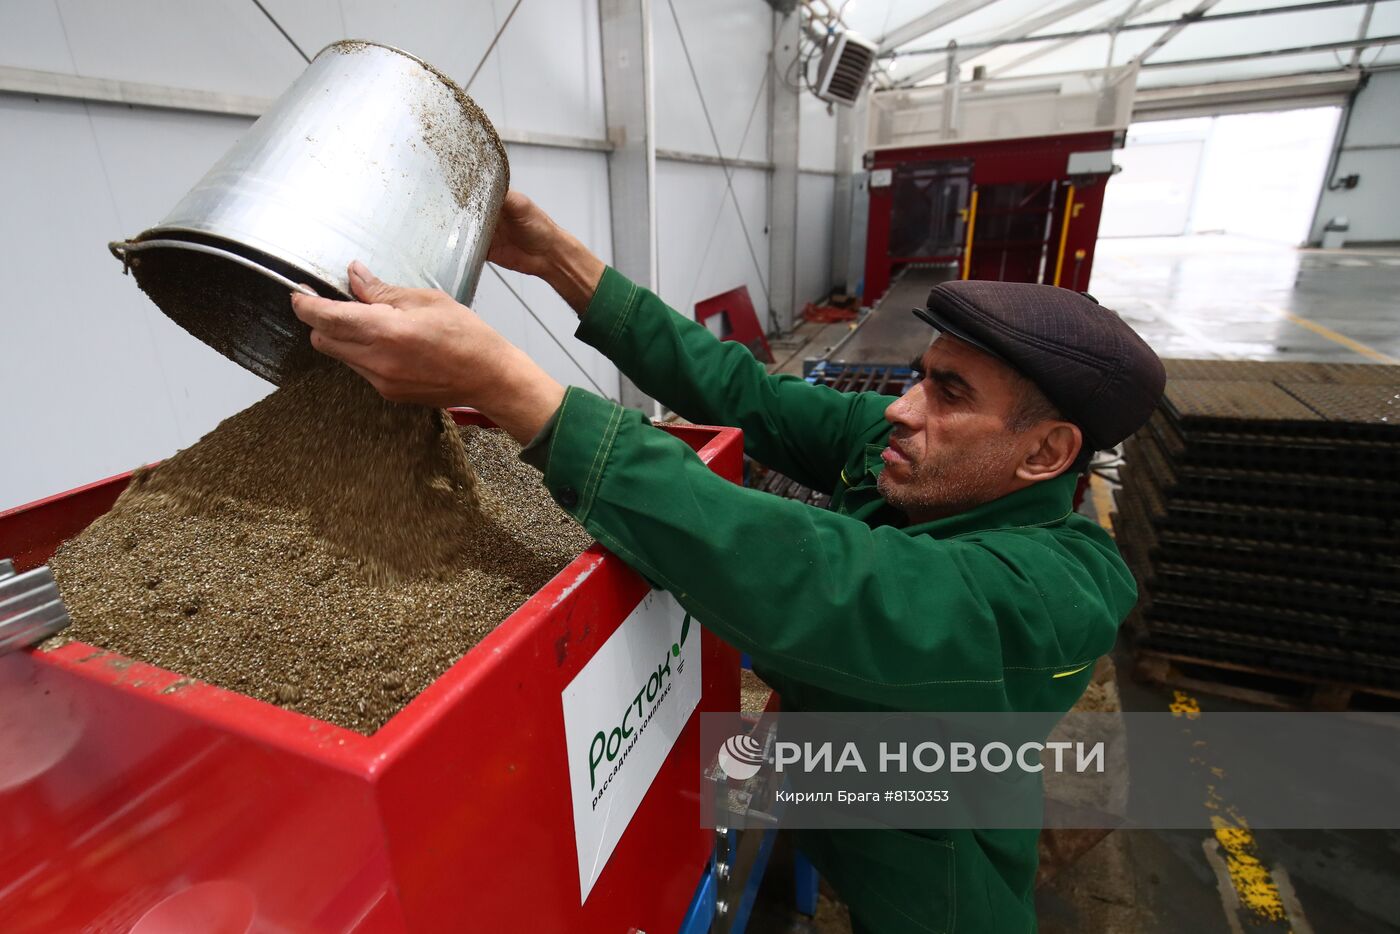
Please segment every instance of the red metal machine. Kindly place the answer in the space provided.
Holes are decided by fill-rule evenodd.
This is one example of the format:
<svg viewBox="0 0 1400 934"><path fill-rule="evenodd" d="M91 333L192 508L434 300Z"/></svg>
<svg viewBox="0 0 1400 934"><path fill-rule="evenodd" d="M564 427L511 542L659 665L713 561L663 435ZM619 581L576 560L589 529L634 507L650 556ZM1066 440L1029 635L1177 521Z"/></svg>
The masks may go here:
<svg viewBox="0 0 1400 934"><path fill-rule="evenodd" d="M1112 171L1071 174L1069 164L1071 154L1106 151L1122 145L1121 136L1113 133L1089 133L1061 136L874 151L868 158L871 172L865 282L866 297L879 297L902 266L913 264L956 263L959 278L1054 284L1077 290L1087 289L1107 179Z"/></svg>
<svg viewBox="0 0 1400 934"><path fill-rule="evenodd" d="M21 652L0 658L0 929L7 932L98 931L172 932L489 931L676 932L707 868L715 837L700 825L698 716L690 714L586 894L575 842L577 800L570 795L572 756L566 749L567 689L651 592L647 582L596 545L585 552L375 734L367 736L76 642L49 653ZM44 563L56 547L108 509L129 480L129 473L0 514L0 553L14 556L19 570ZM738 653L701 629L698 711L738 709ZM665 426L722 476L739 480L742 440L734 429ZM485 423L476 413L457 412L459 423Z"/></svg>
<svg viewBox="0 0 1400 934"><path fill-rule="evenodd" d="M870 172L863 303L871 306L883 295L898 272L908 266L946 266L948 277L1052 284L1078 290L1087 290L1107 179L1115 172L1110 151L1122 146L1137 72L1132 68L984 81L876 93L872 101L869 150L864 161Z"/></svg>

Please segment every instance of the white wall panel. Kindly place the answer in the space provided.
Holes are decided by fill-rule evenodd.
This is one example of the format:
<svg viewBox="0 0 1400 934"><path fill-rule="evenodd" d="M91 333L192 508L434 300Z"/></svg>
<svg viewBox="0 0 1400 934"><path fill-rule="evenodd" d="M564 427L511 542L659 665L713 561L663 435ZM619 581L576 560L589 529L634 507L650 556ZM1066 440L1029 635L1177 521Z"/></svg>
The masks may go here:
<svg viewBox="0 0 1400 934"><path fill-rule="evenodd" d="M768 90L763 79L768 67L772 28L770 7L756 0L672 0L725 158L767 159ZM713 155L715 149L668 1L653 0L652 16L657 148Z"/></svg>
<svg viewBox="0 0 1400 934"><path fill-rule="evenodd" d="M522 3L469 90L498 128L600 138L604 135L601 68L598 49L598 17L596 0L532 0ZM464 3L459 0L340 0L348 35L396 45L428 61L462 84L467 82L511 8L509 0Z"/></svg>
<svg viewBox="0 0 1400 934"><path fill-rule="evenodd" d="M804 303L824 297L834 281L831 265L831 246L835 183L835 177L828 175L804 174L799 175L797 259L797 302Z"/></svg>
<svg viewBox="0 0 1400 934"><path fill-rule="evenodd" d="M13 446L0 463L0 508L12 506L160 458L192 442L219 420L256 400L271 387L179 330L154 308L106 250L106 241L134 233L161 213L204 172L209 162L240 132L246 121L151 113L120 108L77 104L0 96L0 123L9 139L23 139L25 144L0 147L0 199L6 206L0 237L9 293L0 313L0 374Z"/></svg>
<svg viewBox="0 0 1400 934"><path fill-rule="evenodd" d="M513 185L531 197L560 224L579 238L606 262L611 261L611 237L606 156L602 153L565 151L534 147L510 146ZM490 270L483 273L474 306L478 313L562 383L595 389L589 381L521 306ZM615 399L618 393L617 369L597 352L572 337L578 321L572 310L543 281L506 271L502 274L605 393Z"/></svg>
<svg viewBox="0 0 1400 934"><path fill-rule="evenodd" d="M835 109L838 105L830 105L832 112L828 114L828 105L804 88L800 97L799 134L799 164L801 168L828 172L834 170L836 155L836 120Z"/></svg>
<svg viewBox="0 0 1400 934"><path fill-rule="evenodd" d="M767 172L749 169L735 169L733 183L758 263L752 258L732 200L728 196L723 172L719 167L660 161L657 167L657 216L659 264L659 294L675 309L693 318L695 302L741 285L747 286L760 321L765 324L768 307L765 291L768 274L768 238L764 231L767 208Z"/></svg>
<svg viewBox="0 0 1400 934"><path fill-rule="evenodd" d="M77 75L89 76L256 96L274 97L301 71L305 62L249 0L204 0L194 3L177 0L144 0L115 3L104 0L59 0L56 4Z"/></svg>
<svg viewBox="0 0 1400 934"><path fill-rule="evenodd" d="M0 5L0 62L9 66L67 73L73 73L73 63L64 34L63 23L54 0L4 0Z"/></svg>
<svg viewBox="0 0 1400 934"><path fill-rule="evenodd" d="M494 66L506 96L501 125L513 130L551 133L601 139L606 136L600 51L599 18L596 0L524 0L502 37L487 68ZM496 0L498 16L502 19L509 11L512 0Z"/></svg>
<svg viewBox="0 0 1400 934"><path fill-rule="evenodd" d="M249 0L126 0L7 0L0 4L0 64L138 82L271 98L282 92L305 65L295 50ZM511 130L602 138L604 131L597 0L531 0L520 7L470 90L497 126ZM400 47L434 64L459 82L467 82L511 8L513 0L396 0L263 0L271 13L308 55L341 38L363 38Z"/></svg>
<svg viewBox="0 0 1400 934"><path fill-rule="evenodd" d="M1367 85L1357 96L1343 149L1333 172L1333 179L1353 174L1361 176L1355 189L1322 190L1310 237L1315 242L1321 239L1323 227L1331 217L1344 216L1350 221L1347 240L1367 242L1400 242L1400 213L1395 208L1400 202L1400 122L1395 118L1400 111L1400 72L1372 73ZM1387 148L1346 149L1361 146Z"/></svg>

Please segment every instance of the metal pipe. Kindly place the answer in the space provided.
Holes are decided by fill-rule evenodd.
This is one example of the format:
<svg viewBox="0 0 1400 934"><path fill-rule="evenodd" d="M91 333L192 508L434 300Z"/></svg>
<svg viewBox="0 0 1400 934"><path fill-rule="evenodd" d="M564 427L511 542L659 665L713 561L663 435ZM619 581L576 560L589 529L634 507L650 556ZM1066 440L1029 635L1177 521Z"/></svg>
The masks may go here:
<svg viewBox="0 0 1400 934"><path fill-rule="evenodd" d="M1062 222L1061 235L1057 256L1053 285L1059 286L1061 281L1063 263L1067 242L1068 232L1074 204L1074 198L1076 189L1074 183L1069 183L1065 202L1064 215Z"/></svg>
<svg viewBox="0 0 1400 934"><path fill-rule="evenodd" d="M1141 68L1146 69L1215 64L1301 54L1342 50L1400 43L1400 35L1387 35L1367 39L1351 40L1246 53L1239 53L1193 59L1142 63Z"/></svg>
<svg viewBox="0 0 1400 934"><path fill-rule="evenodd" d="M977 210L979 194L978 188L974 186L971 193L967 219L967 230L961 279L966 281L969 277Z"/></svg>
<svg viewBox="0 0 1400 934"><path fill-rule="evenodd" d="M1375 2L1368 2L1358 29L1357 36L1358 39L1365 38L1369 30L1374 12ZM1359 48L1354 51L1348 66L1354 69L1359 67L1362 50Z"/></svg>

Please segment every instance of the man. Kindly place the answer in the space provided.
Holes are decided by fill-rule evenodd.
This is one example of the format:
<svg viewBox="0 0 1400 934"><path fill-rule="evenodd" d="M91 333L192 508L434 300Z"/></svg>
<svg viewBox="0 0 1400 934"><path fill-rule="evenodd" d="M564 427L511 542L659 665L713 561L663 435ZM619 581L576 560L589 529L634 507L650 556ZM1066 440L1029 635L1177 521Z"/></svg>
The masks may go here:
<svg viewBox="0 0 1400 934"><path fill-rule="evenodd" d="M770 376L745 348L716 338L603 264L524 196L512 191L504 206L489 259L548 281L582 318L576 335L605 354L642 389L691 421L740 426L748 454L833 498L830 512L733 485L709 472L683 442L651 427L643 416L578 388L564 388L471 312L440 292L387 286L357 263L349 271L359 304L293 295L295 313L312 328L313 346L350 364L392 400L476 406L524 445L521 457L541 469L550 494L602 544L673 595L697 620L752 656L757 670L780 693L784 710L1066 711L1075 703L1137 597L1132 579L1107 534L1070 508L1077 473L1090 451L1117 443L1146 421L1164 386L1161 362L1123 322L1082 295L1042 285L958 282L936 287L921 314L936 330L919 363L922 380L900 399L814 387L791 376ZM849 905L858 931L1033 931L1036 830L943 832L855 831L806 834L802 846Z"/></svg>

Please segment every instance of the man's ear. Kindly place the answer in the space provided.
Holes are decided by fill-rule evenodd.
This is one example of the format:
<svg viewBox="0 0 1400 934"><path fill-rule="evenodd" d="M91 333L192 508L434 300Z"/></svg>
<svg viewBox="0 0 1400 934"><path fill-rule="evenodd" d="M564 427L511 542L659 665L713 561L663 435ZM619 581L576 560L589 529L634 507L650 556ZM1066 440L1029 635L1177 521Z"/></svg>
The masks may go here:
<svg viewBox="0 0 1400 934"><path fill-rule="evenodd" d="M1045 421L1030 432L1033 443L1015 472L1018 478L1032 482L1048 480L1060 475L1075 462L1083 443L1082 434L1079 428L1068 421Z"/></svg>

